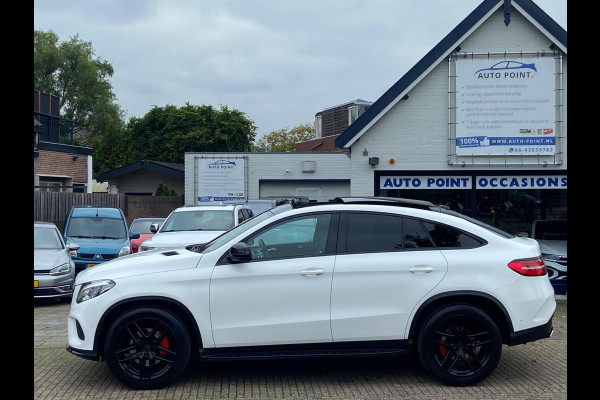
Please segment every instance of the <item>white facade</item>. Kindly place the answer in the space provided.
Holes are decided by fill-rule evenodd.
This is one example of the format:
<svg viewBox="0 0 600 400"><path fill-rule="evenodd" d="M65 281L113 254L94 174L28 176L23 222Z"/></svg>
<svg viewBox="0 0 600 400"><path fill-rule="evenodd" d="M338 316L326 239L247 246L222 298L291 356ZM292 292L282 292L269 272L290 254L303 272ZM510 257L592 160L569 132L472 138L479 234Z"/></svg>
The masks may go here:
<svg viewBox="0 0 600 400"><path fill-rule="evenodd" d="M531 156L493 157L459 157L457 164L449 165L449 68L448 56L443 57L418 83L400 96L408 95L408 99L401 99L394 105L371 126L366 128L360 139L351 144L351 195L356 196L375 195L376 171L438 171L442 174L447 171L460 171L470 174L472 170L507 171L518 171L529 170L541 173L552 170L567 170L567 58L565 53L562 59L562 85L563 89L562 108L562 162L557 166L552 156L539 157ZM461 53L504 52L550 52L551 41L513 7L510 24L505 26L503 11L501 6L484 22L459 43ZM379 164L373 167L368 164L368 157L379 157ZM365 148L369 156L362 156ZM465 161L465 167L462 167L461 159ZM393 157L394 163L389 162Z"/></svg>
<svg viewBox="0 0 600 400"><path fill-rule="evenodd" d="M245 174L244 191L246 199L253 200L269 196L308 196L311 200L326 201L337 196L348 196L350 192L350 159L346 154L339 152L332 153L308 152L304 153L292 152L279 153L263 152L235 152L227 153L196 152L185 154L185 205L191 205L198 204L198 197L202 195L211 195L206 193L198 193L199 179L197 168L199 159L231 160L244 159ZM302 168L303 162L314 162L314 172Z"/></svg>

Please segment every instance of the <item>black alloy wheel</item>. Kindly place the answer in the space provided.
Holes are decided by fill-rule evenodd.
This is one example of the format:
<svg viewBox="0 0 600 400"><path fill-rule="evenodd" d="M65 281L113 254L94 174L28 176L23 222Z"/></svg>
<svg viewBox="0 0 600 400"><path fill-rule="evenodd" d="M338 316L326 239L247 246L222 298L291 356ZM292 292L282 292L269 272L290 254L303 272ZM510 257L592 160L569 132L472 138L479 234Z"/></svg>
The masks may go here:
<svg viewBox="0 0 600 400"><path fill-rule="evenodd" d="M435 379L452 386L466 386L475 384L483 380L494 371L501 357L502 343L499 331L493 320L479 308L464 304L454 304L437 310L428 317L424 326L417 339L417 350L419 359L426 372Z"/></svg>
<svg viewBox="0 0 600 400"><path fill-rule="evenodd" d="M110 370L119 380L131 388L145 390L163 387L180 377L187 365L190 355L190 338L183 322L174 314L166 310L154 308L138 308L129 311L120 316L107 333L105 340L105 357Z"/></svg>

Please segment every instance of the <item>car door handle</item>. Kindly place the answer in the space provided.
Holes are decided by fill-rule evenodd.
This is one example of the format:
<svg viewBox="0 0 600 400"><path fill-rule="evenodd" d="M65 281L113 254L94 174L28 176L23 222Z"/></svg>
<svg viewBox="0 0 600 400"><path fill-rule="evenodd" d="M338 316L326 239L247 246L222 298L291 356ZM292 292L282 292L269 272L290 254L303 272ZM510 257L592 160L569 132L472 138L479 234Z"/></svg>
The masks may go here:
<svg viewBox="0 0 600 400"><path fill-rule="evenodd" d="M313 276L322 275L325 271L324 269L318 268L311 268L307 269L300 271L300 274L304 276Z"/></svg>
<svg viewBox="0 0 600 400"><path fill-rule="evenodd" d="M433 267L427 266L420 266L418 267L413 267L409 269L409 272L414 273L420 274L421 273L429 273L434 271Z"/></svg>

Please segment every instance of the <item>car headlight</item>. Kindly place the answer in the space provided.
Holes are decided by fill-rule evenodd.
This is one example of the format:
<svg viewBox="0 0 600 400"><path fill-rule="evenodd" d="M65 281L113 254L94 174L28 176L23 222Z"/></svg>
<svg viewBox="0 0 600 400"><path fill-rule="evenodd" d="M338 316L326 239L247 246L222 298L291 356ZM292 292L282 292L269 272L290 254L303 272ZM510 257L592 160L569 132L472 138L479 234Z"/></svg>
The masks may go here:
<svg viewBox="0 0 600 400"><path fill-rule="evenodd" d="M108 280L102 280L90 282L83 284L77 296L76 302L79 303L92 299L106 292L115 286L115 282L107 279Z"/></svg>
<svg viewBox="0 0 600 400"><path fill-rule="evenodd" d="M70 264L66 263L68 264L63 264L54 268L50 270L49 275L51 275L56 276L69 274L71 272L71 268Z"/></svg>
<svg viewBox="0 0 600 400"><path fill-rule="evenodd" d="M128 255L131 253L131 250L129 246L125 246L121 248L119 252L118 257L120 257Z"/></svg>

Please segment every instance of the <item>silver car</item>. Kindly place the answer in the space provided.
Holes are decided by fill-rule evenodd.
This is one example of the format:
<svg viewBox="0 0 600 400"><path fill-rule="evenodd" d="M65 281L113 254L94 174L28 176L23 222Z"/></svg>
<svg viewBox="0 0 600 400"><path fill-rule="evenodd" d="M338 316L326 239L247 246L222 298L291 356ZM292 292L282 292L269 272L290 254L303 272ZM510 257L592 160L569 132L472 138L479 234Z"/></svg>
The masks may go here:
<svg viewBox="0 0 600 400"><path fill-rule="evenodd" d="M64 241L60 232L55 224L50 222L42 222L36 221L34 224L34 298L58 298L62 301L70 301L72 297L75 274L75 266L71 258L70 252L79 249L79 245L73 244L67 246Z"/></svg>

